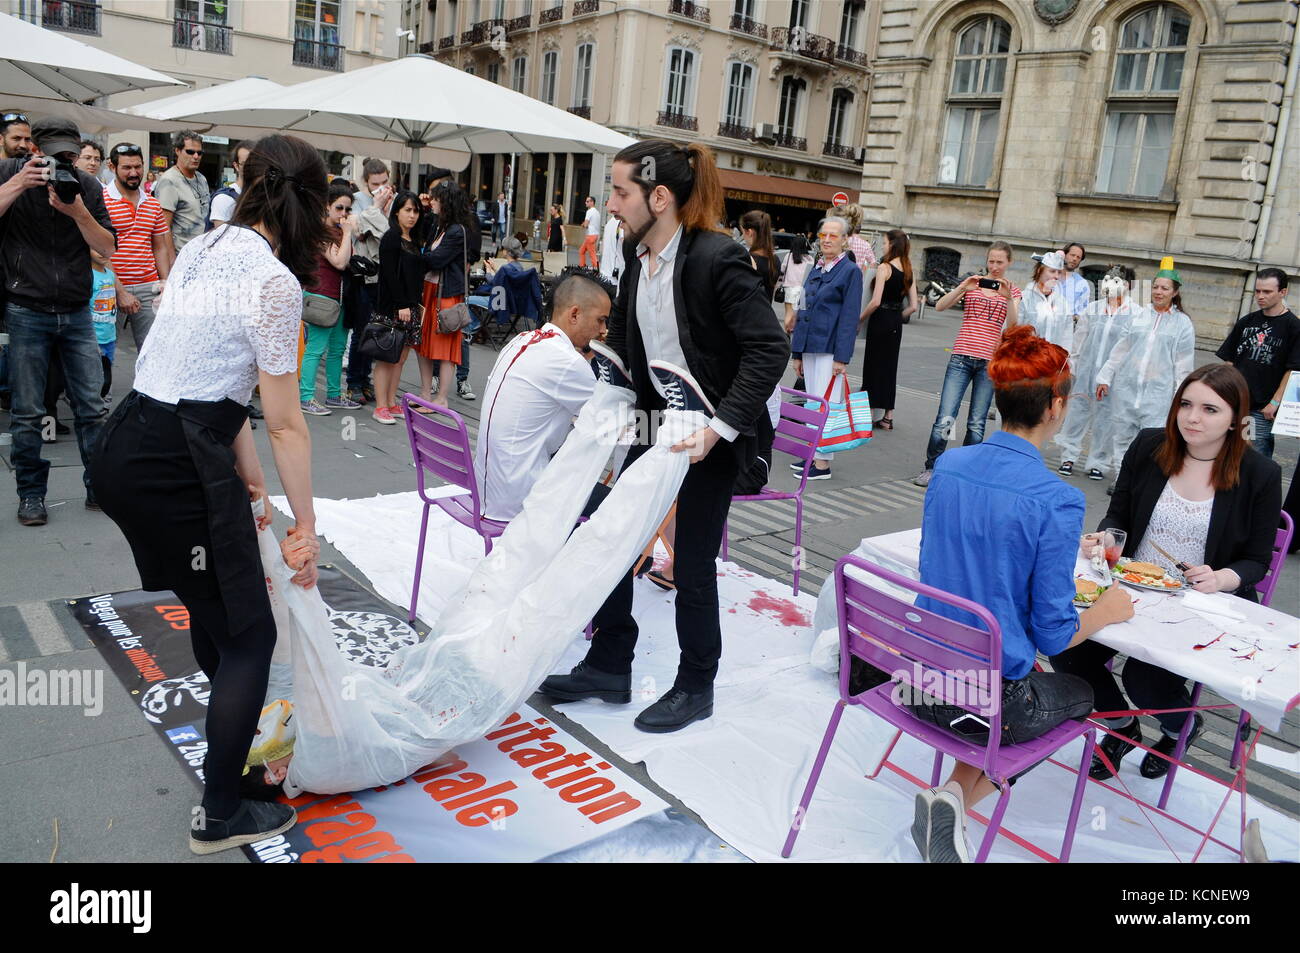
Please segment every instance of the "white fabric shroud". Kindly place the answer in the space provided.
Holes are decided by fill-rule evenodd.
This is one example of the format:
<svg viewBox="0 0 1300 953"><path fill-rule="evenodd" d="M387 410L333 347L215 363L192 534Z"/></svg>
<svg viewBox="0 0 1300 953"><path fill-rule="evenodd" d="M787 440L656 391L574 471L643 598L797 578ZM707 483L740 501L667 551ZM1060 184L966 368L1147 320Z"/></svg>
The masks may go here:
<svg viewBox="0 0 1300 953"><path fill-rule="evenodd" d="M596 514L572 530L614 447L630 422L631 393L601 384L579 416L572 433L533 488L518 515L471 574L467 587L449 600L424 641L396 652L384 670L349 662L337 653L321 595L289 584L292 571L277 557L267 569L288 607L287 619L278 635L291 644L297 740L285 787L325 794L352 791L401 780L455 746L481 737L522 703L556 664L639 554L664 517L688 470L689 455L668 449L708 423L702 413L666 412L654 446L622 475Z"/></svg>

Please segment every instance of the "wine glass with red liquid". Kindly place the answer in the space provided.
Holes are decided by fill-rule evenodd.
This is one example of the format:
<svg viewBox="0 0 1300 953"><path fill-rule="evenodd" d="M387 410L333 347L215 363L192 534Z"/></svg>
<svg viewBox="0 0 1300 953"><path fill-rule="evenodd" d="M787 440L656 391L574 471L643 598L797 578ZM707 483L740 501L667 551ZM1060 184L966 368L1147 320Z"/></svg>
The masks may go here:
<svg viewBox="0 0 1300 953"><path fill-rule="evenodd" d="M1120 529L1108 529L1102 533L1102 544L1104 548L1104 556L1109 567L1113 571L1122 555L1127 539L1127 531Z"/></svg>

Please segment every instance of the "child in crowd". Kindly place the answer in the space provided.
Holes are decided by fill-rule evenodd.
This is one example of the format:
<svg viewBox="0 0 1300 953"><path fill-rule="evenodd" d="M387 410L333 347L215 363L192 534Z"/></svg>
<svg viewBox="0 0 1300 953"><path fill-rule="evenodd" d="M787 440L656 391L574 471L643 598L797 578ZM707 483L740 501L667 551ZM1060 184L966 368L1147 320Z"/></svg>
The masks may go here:
<svg viewBox="0 0 1300 953"><path fill-rule="evenodd" d="M92 265L92 290L90 309L101 354L104 379L100 394L106 403L110 400L111 376L112 363L115 355L117 306L117 280L108 260L94 250L90 252Z"/></svg>

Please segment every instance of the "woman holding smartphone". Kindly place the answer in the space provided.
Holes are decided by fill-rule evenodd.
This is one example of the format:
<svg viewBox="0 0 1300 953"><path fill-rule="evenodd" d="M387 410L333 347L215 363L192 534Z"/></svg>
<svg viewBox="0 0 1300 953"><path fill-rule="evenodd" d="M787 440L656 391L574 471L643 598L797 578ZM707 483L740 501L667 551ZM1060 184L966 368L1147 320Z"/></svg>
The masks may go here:
<svg viewBox="0 0 1300 953"><path fill-rule="evenodd" d="M250 501L261 503L260 527L269 526L272 512L245 407L258 384L273 455L295 522L295 583L309 588L315 584L317 554L308 433L299 404L297 372L303 285L316 277L318 251L326 240L326 170L316 150L300 139L274 135L258 140L244 167L245 186L232 221L190 241L177 257L137 364L134 387L103 429L94 476L96 498L128 539L145 590L172 590L188 610L194 655L211 685L206 722L207 744L202 805L190 827L190 850L201 855L264 839L292 827L296 814L289 806L263 800L271 790L258 771L242 776L265 696L276 634Z"/></svg>

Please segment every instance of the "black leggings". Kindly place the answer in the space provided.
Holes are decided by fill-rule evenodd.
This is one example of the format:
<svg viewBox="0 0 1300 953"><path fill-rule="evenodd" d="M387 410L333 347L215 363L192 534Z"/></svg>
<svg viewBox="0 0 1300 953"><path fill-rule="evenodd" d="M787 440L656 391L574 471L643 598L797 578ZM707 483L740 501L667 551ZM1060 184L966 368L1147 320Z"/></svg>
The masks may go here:
<svg viewBox="0 0 1300 953"><path fill-rule="evenodd" d="M240 780L265 699L271 658L276 639L275 619L269 614L234 637L230 636L225 609L220 596L197 590L176 593L189 612L193 651L201 669L207 675L211 685L206 722L208 748L204 767L205 787L202 802L205 813L216 819L229 819L238 806Z"/></svg>

